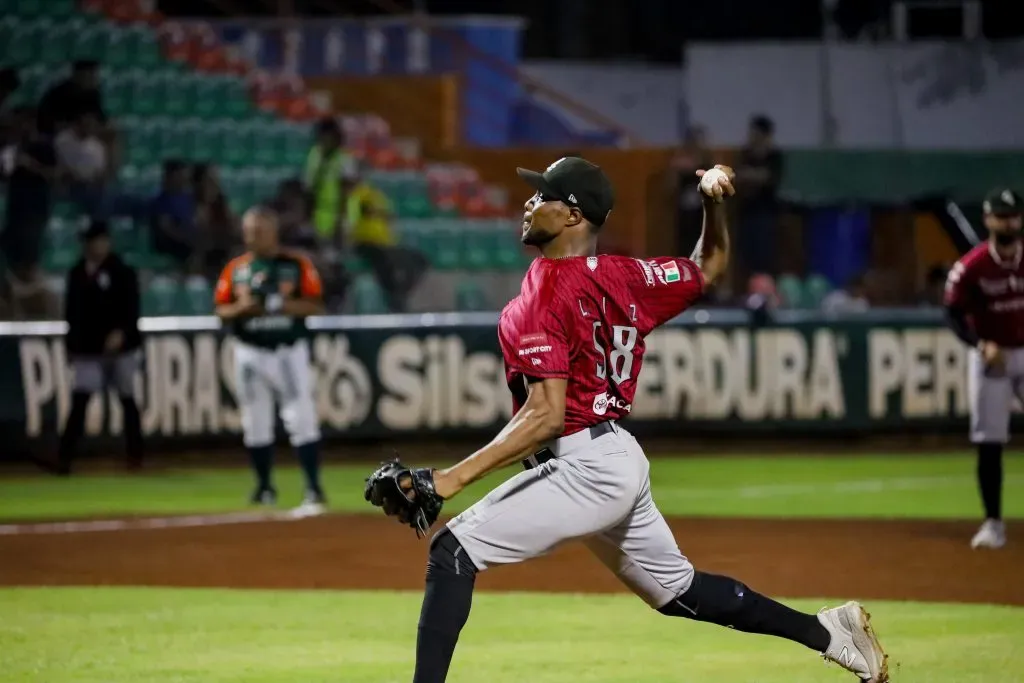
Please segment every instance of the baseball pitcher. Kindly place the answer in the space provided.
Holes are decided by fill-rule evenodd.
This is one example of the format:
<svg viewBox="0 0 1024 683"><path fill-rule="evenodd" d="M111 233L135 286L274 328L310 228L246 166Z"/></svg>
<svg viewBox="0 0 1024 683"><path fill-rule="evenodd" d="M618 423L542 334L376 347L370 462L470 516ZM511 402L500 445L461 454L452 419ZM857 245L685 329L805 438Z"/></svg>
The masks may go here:
<svg viewBox="0 0 1024 683"><path fill-rule="evenodd" d="M1020 195L1006 187L990 192L983 203L983 220L989 235L987 241L968 252L950 269L945 292L945 305L949 324L956 335L970 347L968 369L970 412L970 438L977 448L977 477L986 519L970 543L973 548L1000 549L1007 542L1001 507L1003 470L1002 463L1003 448L1009 439L1009 425L1013 399L1024 395L1024 277L1022 234L1022 217L1024 206Z"/></svg>
<svg viewBox="0 0 1024 683"><path fill-rule="evenodd" d="M278 217L270 209L260 207L249 210L243 217L242 232L247 252L227 264L218 281L215 292L216 313L233 334L236 390L241 416L244 442L258 483L251 499L254 504L275 505L277 495L271 476L275 430L275 403L279 408L281 418L305 475L306 489L304 502L296 511L304 515L321 514L326 502L319 479L319 423L315 402L306 317L322 313L322 287L317 271L306 256L283 249L278 242Z"/></svg>
<svg viewBox="0 0 1024 683"><path fill-rule="evenodd" d="M525 205L522 241L542 251L525 276L520 293L503 311L497 329L516 414L491 443L449 469L408 469L397 461L386 463L368 478L365 494L369 501L425 534L446 500L485 475L524 459L526 469L454 519L431 540L426 577L426 590L419 623L414 683L442 683L446 678L460 632L468 618L476 574L492 566L521 562L545 554L566 541L580 540L631 590L661 614L717 624L746 632L774 635L803 644L871 683L888 681L886 658L860 605L854 602L813 615L797 612L731 578L697 570L681 552L651 494L648 460L637 440L618 422L630 413L644 357L646 335L693 304L725 270L730 246L722 201L734 193L730 168L699 171L705 216L702 236L691 258L667 257L648 260L596 255L597 235L613 207L613 187L599 166L571 156L557 161L542 173L519 169L519 174L536 192Z"/></svg>

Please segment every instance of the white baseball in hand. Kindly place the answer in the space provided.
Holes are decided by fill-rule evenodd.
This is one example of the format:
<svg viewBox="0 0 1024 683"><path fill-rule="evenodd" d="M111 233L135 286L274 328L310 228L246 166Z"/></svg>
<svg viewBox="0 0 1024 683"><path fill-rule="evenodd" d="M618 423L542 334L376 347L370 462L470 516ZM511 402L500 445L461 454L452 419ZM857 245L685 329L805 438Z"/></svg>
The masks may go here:
<svg viewBox="0 0 1024 683"><path fill-rule="evenodd" d="M706 171L700 179L700 187L703 192L709 196L714 196L714 189L720 180L729 180L728 174L722 170L717 168L713 168Z"/></svg>

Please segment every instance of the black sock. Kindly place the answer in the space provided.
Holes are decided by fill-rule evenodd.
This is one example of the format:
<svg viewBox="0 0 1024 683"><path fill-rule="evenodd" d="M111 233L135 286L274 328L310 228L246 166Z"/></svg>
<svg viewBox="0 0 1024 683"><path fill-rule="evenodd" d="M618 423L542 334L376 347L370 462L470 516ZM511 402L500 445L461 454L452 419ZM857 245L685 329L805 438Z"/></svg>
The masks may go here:
<svg viewBox="0 0 1024 683"><path fill-rule="evenodd" d="M658 610L662 614L687 618L733 628L740 631L781 637L804 645L818 652L824 652L830 644L830 634L814 615L801 613L750 589L740 582L728 577L695 571L693 582L688 590L677 598Z"/></svg>
<svg viewBox="0 0 1024 683"><path fill-rule="evenodd" d="M130 466L140 466L143 459L143 439L140 413L133 397L129 396L120 396L123 415L123 421L126 443L127 459Z"/></svg>
<svg viewBox="0 0 1024 683"><path fill-rule="evenodd" d="M977 474L978 483L983 503L986 519L1001 519L1001 500L1003 477L1003 466L1002 461L1003 445L998 443L983 443L978 445Z"/></svg>
<svg viewBox="0 0 1024 683"><path fill-rule="evenodd" d="M249 448L250 461L257 480L257 485L260 490L265 490L272 489L271 476L273 457L273 445L254 447Z"/></svg>
<svg viewBox="0 0 1024 683"><path fill-rule="evenodd" d="M77 450L77 446L83 434L87 409L91 394L82 392L73 392L72 397L72 404L60 438L58 456L58 468L62 471L69 471Z"/></svg>
<svg viewBox="0 0 1024 683"><path fill-rule="evenodd" d="M419 622L416 649L416 664L413 683L444 683L451 663L460 633L470 614L476 570L451 532L444 530L433 542L427 569L426 588Z"/></svg>
<svg viewBox="0 0 1024 683"><path fill-rule="evenodd" d="M318 494L322 493L319 476L320 467L319 450L319 442L313 442L296 447L296 454L305 476L307 489Z"/></svg>

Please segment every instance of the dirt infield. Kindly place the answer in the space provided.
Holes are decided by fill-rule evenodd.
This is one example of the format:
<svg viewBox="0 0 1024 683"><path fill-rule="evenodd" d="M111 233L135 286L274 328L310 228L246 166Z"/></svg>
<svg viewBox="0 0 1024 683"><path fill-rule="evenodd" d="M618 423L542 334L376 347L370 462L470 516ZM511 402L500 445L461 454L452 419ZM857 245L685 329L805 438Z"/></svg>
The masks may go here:
<svg viewBox="0 0 1024 683"><path fill-rule="evenodd" d="M355 516L328 516L311 520L74 533L0 535L0 585L127 585L262 588L414 589L422 587L427 541L416 541L412 531L382 518ZM765 593L795 597L842 597L994 603L1024 605L1024 584L1017 579L1024 562L1024 546L1019 542L1000 552L970 551L967 542L976 525L964 522L790 521L698 519L675 519L671 523L684 552L702 569L734 575ZM488 571L480 576L481 589L590 592L622 591L618 582L581 547L572 544L550 556L521 565ZM1024 524L1010 528L1011 538L1024 538Z"/></svg>

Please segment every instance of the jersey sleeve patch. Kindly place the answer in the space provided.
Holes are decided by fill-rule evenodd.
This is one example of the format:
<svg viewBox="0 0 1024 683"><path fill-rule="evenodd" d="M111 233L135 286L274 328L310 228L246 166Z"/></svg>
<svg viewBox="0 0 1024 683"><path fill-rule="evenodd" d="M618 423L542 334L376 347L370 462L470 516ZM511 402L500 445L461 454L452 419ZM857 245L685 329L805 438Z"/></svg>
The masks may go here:
<svg viewBox="0 0 1024 683"><path fill-rule="evenodd" d="M653 287L655 283L654 271L651 264L641 259L634 259L641 270L643 275L645 284L649 287Z"/></svg>

